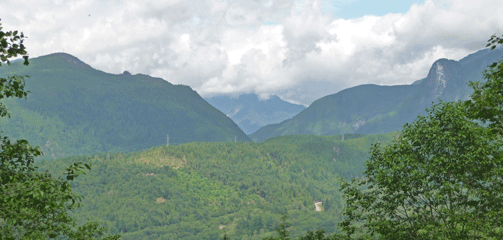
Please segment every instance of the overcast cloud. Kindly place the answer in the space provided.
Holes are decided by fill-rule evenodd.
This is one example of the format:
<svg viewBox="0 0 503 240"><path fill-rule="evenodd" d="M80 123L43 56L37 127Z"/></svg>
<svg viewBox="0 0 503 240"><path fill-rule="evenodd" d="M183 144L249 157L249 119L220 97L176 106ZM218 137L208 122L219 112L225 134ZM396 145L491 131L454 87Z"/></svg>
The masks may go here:
<svg viewBox="0 0 503 240"><path fill-rule="evenodd" d="M439 58L459 59L483 47L490 36L495 33L499 35L503 32L502 0L429 0L411 5L406 12L375 16L371 15L345 19L338 16L338 12L342 14L349 0L328 1L318 0L266 0L244 1L208 0L195 1L179 0L162 1L82 0L9 0L0 2L0 16L4 30L21 30L28 36L26 43L31 58L62 51L72 54L97 69L112 73L121 73L127 70L133 74L141 73L163 78L171 83L189 85L204 97L226 94L233 95L252 92L266 98L274 93L286 100L307 104L323 96L337 92L348 87L369 83L390 85L411 83L426 76L431 64Z"/></svg>

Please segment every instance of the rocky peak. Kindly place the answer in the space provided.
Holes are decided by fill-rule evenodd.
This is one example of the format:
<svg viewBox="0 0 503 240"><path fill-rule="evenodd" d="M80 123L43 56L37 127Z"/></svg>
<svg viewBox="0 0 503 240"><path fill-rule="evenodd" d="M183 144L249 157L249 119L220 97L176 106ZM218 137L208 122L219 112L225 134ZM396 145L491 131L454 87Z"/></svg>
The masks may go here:
<svg viewBox="0 0 503 240"><path fill-rule="evenodd" d="M437 100L441 96L448 85L456 81L459 77L462 67L460 63L456 61L452 60L444 59L440 59L435 61L430 69L429 73L427 77L424 82L424 84L429 92L432 99L430 100Z"/></svg>

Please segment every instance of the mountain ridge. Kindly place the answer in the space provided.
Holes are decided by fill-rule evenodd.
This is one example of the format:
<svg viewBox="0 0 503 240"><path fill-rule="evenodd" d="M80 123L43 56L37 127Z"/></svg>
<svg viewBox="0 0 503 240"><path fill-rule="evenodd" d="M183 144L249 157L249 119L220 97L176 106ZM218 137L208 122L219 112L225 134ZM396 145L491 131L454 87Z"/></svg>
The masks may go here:
<svg viewBox="0 0 503 240"><path fill-rule="evenodd" d="M31 77L26 80L26 88L29 92L27 99L9 99L4 102L10 107L13 118L0 120L0 129L7 135L17 139L21 138L29 140L31 144L41 146L43 151L49 156L60 157L70 154L85 154L112 151L136 151L169 143L176 144L197 141L250 141L234 122L205 101L199 94L186 85L174 85L162 79L140 74L131 75L126 71L121 74L112 74L94 69L74 56L64 53L55 53L32 59L29 66L23 66L19 63L14 63L9 67L0 67L0 75L27 75Z"/></svg>
<svg viewBox="0 0 503 240"><path fill-rule="evenodd" d="M482 81L482 72L489 65L503 56L503 49L492 50L484 49L469 55L458 61L443 58L435 61L429 71L426 77L409 85L402 85L409 92L404 92L400 85L390 86L381 86L375 89L378 93L368 90L368 85L359 85L321 98L315 101L307 108L292 118L277 124L264 126L249 136L255 141L260 141L277 136L295 134L309 134L326 135L350 133L372 134L398 131L407 122L411 122L420 114L424 114L426 109L433 103L440 100L447 101L455 101L469 98L471 91L467 84L469 80ZM344 99L350 102L340 101ZM387 94L391 96L382 96Z"/></svg>

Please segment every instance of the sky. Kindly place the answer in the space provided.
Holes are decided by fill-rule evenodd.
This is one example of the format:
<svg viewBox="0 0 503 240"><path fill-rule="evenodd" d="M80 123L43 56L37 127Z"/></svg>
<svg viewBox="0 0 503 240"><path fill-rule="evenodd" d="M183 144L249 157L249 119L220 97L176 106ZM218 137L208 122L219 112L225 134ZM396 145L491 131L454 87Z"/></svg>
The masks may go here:
<svg viewBox="0 0 503 240"><path fill-rule="evenodd" d="M171 83L187 85L206 98L218 95L236 96L253 92L263 99L276 95L290 102L308 105L318 98L361 84L374 84L387 85L408 84L425 77L434 61L440 58L458 60L484 47L490 36L503 34L502 0L426 0L422 1L398 0L206 0L1 0L0 5L0 18L4 30L20 30L27 36L25 44L31 58L58 52L66 52L99 70L116 74L126 71L160 77Z"/></svg>

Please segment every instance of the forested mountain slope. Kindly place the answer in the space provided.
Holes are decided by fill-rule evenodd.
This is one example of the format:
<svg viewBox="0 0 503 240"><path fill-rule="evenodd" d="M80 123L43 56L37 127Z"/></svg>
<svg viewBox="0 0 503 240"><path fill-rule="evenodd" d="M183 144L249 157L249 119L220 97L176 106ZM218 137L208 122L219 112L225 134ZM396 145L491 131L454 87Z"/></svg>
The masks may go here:
<svg viewBox="0 0 503 240"><path fill-rule="evenodd" d="M245 142L209 143L190 143L174 146L164 146L130 154L101 154L89 157L70 157L55 160L38 162L41 171L48 170L53 173L62 174L65 166L77 161L84 161L92 164L92 170L72 183L75 192L85 197L82 207L74 212L73 216L82 221L87 219L101 221L112 233L122 233L123 239L222 239L225 230L231 239L260 239L273 233L283 213L287 212L291 219L293 236L297 236L309 230L323 229L328 233L334 233L338 222L343 218L341 197L337 183L337 176L352 178L362 175L364 162L368 159L371 144L378 141L384 143L396 138L396 133L365 136L357 135L333 136L296 135L279 137L260 143ZM315 201L322 201L321 212L315 211Z"/></svg>
<svg viewBox="0 0 503 240"><path fill-rule="evenodd" d="M415 90L415 86L389 86L363 85L356 87L344 90L334 95L327 96L316 101L303 111L293 118L280 123L264 127L251 135L252 139L260 141L276 135L307 134L330 135L356 132L354 131L366 123L359 119L364 119L387 114L397 108L401 101L409 95Z"/></svg>
<svg viewBox="0 0 503 240"><path fill-rule="evenodd" d="M56 53L29 60L31 64L27 67L18 62L13 63L11 67L1 67L0 76L6 76L15 74L31 76L26 80L26 88L30 91L27 100L10 100L5 102L12 113L12 118L0 120L0 130L10 137L27 139L32 145L39 145L46 156L59 157L75 154L83 154L112 151L129 152L166 144L168 134L170 144L176 144L197 141L250 141L234 122L209 104L188 86L173 85L162 79L139 74L133 75L127 72L117 75L96 70L72 56L64 53Z"/></svg>
<svg viewBox="0 0 503 240"><path fill-rule="evenodd" d="M485 48L458 61L443 59L437 60L432 66L427 77L410 85L402 86L389 86L363 85L344 90L317 100L306 109L294 117L278 124L269 125L262 128L249 136L255 141L262 141L271 137L292 134L308 134L327 135L349 133L371 134L398 131L404 124L413 120L434 102L443 101L455 101L468 98L471 92L467 84L470 81L483 81L482 72L489 65L503 56L503 49L490 50Z"/></svg>

